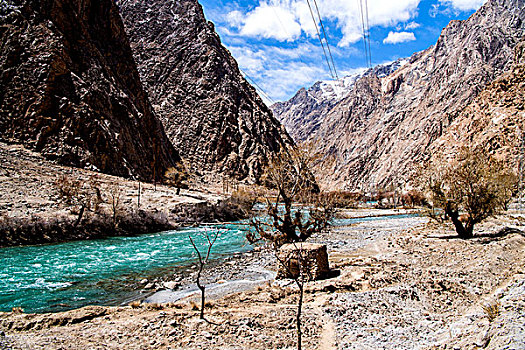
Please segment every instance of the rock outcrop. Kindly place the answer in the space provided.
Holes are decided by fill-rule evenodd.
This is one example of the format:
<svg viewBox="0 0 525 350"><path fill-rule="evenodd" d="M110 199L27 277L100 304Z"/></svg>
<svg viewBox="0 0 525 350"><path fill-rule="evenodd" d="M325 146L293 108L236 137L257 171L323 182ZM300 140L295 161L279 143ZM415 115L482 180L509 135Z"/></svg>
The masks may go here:
<svg viewBox="0 0 525 350"><path fill-rule="evenodd" d="M206 21L202 8L196 0L165 1L161 0L117 0L119 5L142 80L149 94L156 112L162 120L169 138L194 170L201 173L205 172L222 173L239 179L248 178L258 180L268 157L291 144L292 140L254 90L243 77L235 61L222 44L211 22Z"/></svg>
<svg viewBox="0 0 525 350"><path fill-rule="evenodd" d="M7 0L0 3L0 140L11 143L21 143L60 163L99 171L115 175L151 180L154 175L158 177L164 170L180 161L178 154L168 140L161 124L154 114L141 82L118 9L113 0Z"/></svg>
<svg viewBox="0 0 525 350"><path fill-rule="evenodd" d="M444 158L450 158L457 152L460 147L479 148L485 149L501 160L506 162L512 169L517 170L519 166L519 159L523 151L525 130L525 40L516 46L514 64L511 70L500 77L490 84L467 106L462 110L440 138L433 143L429 153L433 156L438 155Z"/></svg>
<svg viewBox="0 0 525 350"><path fill-rule="evenodd" d="M433 143L446 132L465 106L472 102L485 87L512 68L514 47L521 41L525 28L525 8L523 0L490 0L466 21L452 21L442 32L436 44L425 51L414 54L408 63L390 75L382 79L372 76L366 76L356 81L352 91L335 105L325 117L318 129L311 137L322 140L321 149L334 156L336 161L319 169L325 186L365 190L375 187L385 187L391 184L402 187L412 175L416 165L430 157Z"/></svg>

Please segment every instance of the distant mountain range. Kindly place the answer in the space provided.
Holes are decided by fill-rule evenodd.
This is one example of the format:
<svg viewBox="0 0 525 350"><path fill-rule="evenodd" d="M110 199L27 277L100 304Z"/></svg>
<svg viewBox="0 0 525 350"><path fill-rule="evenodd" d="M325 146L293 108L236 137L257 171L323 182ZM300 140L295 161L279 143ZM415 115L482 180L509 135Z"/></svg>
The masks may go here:
<svg viewBox="0 0 525 350"><path fill-rule="evenodd" d="M330 80L318 82L308 89L300 89L293 98L285 102L279 102L271 106L274 113L283 124L295 141L304 141L310 139L317 130L323 121L325 116L332 108L352 91L357 81L366 76L373 75L379 78L383 78L389 75L407 63L408 59L400 59L388 64L380 65L370 69L364 69L354 74L346 76L337 81Z"/></svg>
<svg viewBox="0 0 525 350"><path fill-rule="evenodd" d="M243 77L234 59L221 43L212 23L207 21L197 0L166 1L124 0L7 0L0 3L0 140L10 143L21 143L60 163L117 175L148 180L159 179L167 168L177 166L184 159L191 172L202 175L222 175L253 181L260 179L267 160L293 144L293 140ZM372 187L404 186L413 173L416 166L439 152L454 152L455 146L469 144L488 147L495 155L516 164L520 125L523 120L523 44L525 29L524 0L489 0L466 21L452 21L442 32L436 44L407 58L356 73L337 82L323 81L300 91L289 101L271 107L296 141L315 140L320 151L330 155L331 161L321 164L316 170L320 180L327 188L366 190Z"/></svg>
<svg viewBox="0 0 525 350"><path fill-rule="evenodd" d="M396 61L384 74L371 72L359 76L347 78L341 93L334 91L334 84L318 83L308 90L301 90L289 101L272 106L274 113L286 126L296 140L316 140L320 150L332 156L331 161L320 165L316 171L324 187L362 190L393 185L406 187L418 164L428 159L447 143L463 143L486 140L477 136L481 129L488 131L486 126L473 127L478 112L486 114L483 120L500 121L499 130L508 135L516 132L519 119L523 120L522 103L519 96L514 100L513 93L519 94L517 87L506 92L497 81L520 64L513 59L516 49L525 38L525 8L523 0L490 0L466 21L452 21L442 32L436 44L424 51L416 53L407 60ZM508 111L522 111L511 117L497 119L497 109L478 108L486 102L490 106L502 105L489 96L497 91L499 98L509 97ZM497 138L493 130L491 150L498 155L515 146L516 139L511 136L512 143L495 142ZM519 67L511 81L521 75ZM463 135L451 136L455 132ZM512 165L516 159L509 159Z"/></svg>

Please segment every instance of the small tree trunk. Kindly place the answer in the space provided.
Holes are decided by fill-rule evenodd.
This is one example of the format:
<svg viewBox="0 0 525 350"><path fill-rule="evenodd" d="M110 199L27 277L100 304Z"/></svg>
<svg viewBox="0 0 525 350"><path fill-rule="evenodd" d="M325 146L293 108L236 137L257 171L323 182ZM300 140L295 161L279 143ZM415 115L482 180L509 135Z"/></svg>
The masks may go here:
<svg viewBox="0 0 525 350"><path fill-rule="evenodd" d="M465 226L465 236L461 238L472 238L473 236L474 221L473 220L469 218Z"/></svg>
<svg viewBox="0 0 525 350"><path fill-rule="evenodd" d="M86 204L84 203L82 203L81 210L80 208L79 214L75 223L74 224L74 228L75 228L79 225L81 221L85 210Z"/></svg>
<svg viewBox="0 0 525 350"><path fill-rule="evenodd" d="M201 262L197 276L197 285L201 292L201 302L200 315L200 319L204 319L205 296L205 286L200 284L200 279L203 268L203 264Z"/></svg>
<svg viewBox="0 0 525 350"><path fill-rule="evenodd" d="M301 317L303 300L304 292L304 288L302 284L298 284L299 288L299 297L297 313L296 317L297 331L297 349L300 350L302 349L302 336L301 321Z"/></svg>
<svg viewBox="0 0 525 350"><path fill-rule="evenodd" d="M201 302L200 315L200 319L204 319L204 315L205 301L205 286L202 286L200 285L198 286L201 291Z"/></svg>
<svg viewBox="0 0 525 350"><path fill-rule="evenodd" d="M140 209L141 189L141 183L139 180L138 189L138 193L137 204L137 208Z"/></svg>
<svg viewBox="0 0 525 350"><path fill-rule="evenodd" d="M449 216L455 227L456 232L457 232L459 237L463 239L467 239L472 237L473 228L473 224L470 228L470 231L463 226L463 224L459 219L459 214L457 211L450 209L452 208L447 207L445 211L448 216ZM470 223L470 218L469 221Z"/></svg>

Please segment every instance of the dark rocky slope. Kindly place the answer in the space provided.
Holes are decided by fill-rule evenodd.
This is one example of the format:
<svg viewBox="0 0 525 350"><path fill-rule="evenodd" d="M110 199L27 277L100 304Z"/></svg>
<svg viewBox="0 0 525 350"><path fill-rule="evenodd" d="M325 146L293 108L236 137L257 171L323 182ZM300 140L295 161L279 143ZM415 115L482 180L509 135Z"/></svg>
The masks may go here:
<svg viewBox="0 0 525 350"><path fill-rule="evenodd" d="M238 178L259 179L262 166L270 156L293 142L284 129L241 74L236 62L222 45L212 23L206 21L201 7L197 0L166 1L160 0L117 0L121 11L141 77L157 114L161 119L171 141L193 168L199 172L207 171L223 173Z"/></svg>
<svg viewBox="0 0 525 350"><path fill-rule="evenodd" d="M154 172L158 176L168 167L175 165L181 159L167 138L161 124L155 116L141 83L118 9L112 0L9 0L0 2L0 140L12 143L21 143L40 152L46 157L61 163L117 175L152 180Z"/></svg>
<svg viewBox="0 0 525 350"><path fill-rule="evenodd" d="M381 79L373 76L367 76L357 81L352 91L335 105L324 118L318 130L312 137L322 140L321 149L333 155L337 160L318 169L323 176L325 186L366 190L372 187L385 187L392 183L401 186L411 177L416 165L431 155L431 146L449 127L459 114L487 85L512 68L513 50L524 34L525 26L525 8L523 0L490 0L466 21L452 21L442 32L436 44L423 52L414 54L408 63L387 77Z"/></svg>

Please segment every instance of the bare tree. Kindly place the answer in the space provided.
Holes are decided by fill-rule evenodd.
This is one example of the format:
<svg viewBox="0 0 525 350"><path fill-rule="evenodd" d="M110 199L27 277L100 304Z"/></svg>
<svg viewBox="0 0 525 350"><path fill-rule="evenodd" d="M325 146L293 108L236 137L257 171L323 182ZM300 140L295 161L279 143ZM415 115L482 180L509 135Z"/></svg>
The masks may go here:
<svg viewBox="0 0 525 350"><path fill-rule="evenodd" d="M121 196L122 192L121 188L118 184L114 183L108 187L109 195L109 203L111 208L112 220L112 225L114 230L116 230L118 223L119 217L121 210Z"/></svg>
<svg viewBox="0 0 525 350"><path fill-rule="evenodd" d="M294 249L291 254L282 254L274 244L274 251L279 263L284 269L289 277L291 277L298 288L299 292L297 301L296 322L297 348L298 350L302 350L302 310L304 298L304 292L308 281L312 280L311 270L304 254L303 242L293 242Z"/></svg>
<svg viewBox="0 0 525 350"><path fill-rule="evenodd" d="M461 238L472 238L474 226L487 218L496 214L506 206L516 186L517 176L507 169L504 163L496 160L483 150L463 148L459 153L457 159L449 163L439 160L436 165L430 167L426 178L426 186L430 193L430 199L433 205L441 209L454 225L456 231Z"/></svg>
<svg viewBox="0 0 525 350"><path fill-rule="evenodd" d="M188 184L189 176L187 172L183 166L177 167L171 167L167 169L164 175L164 183L171 186L176 186L177 190L176 194L179 195L181 188L188 188Z"/></svg>
<svg viewBox="0 0 525 350"><path fill-rule="evenodd" d="M210 254L213 246L215 242L220 235L220 231L216 230L212 235L206 230L201 233L206 243L206 251L205 255L203 255L192 238L191 234L188 235L190 241L193 247L197 254L198 258L198 265L199 263L196 280L196 283L201 292L201 298L200 319L204 319L205 297L205 285L201 284L201 279L204 268L207 264L209 260Z"/></svg>
<svg viewBox="0 0 525 350"><path fill-rule="evenodd" d="M261 239L269 241L278 246L286 243L306 241L312 234L325 230L328 226L335 213L335 209L333 197L319 193L319 189L310 169L321 158L320 154L315 152L311 143L288 150L281 151L267 166L264 179L268 186L276 192L275 197L267 193L263 195L265 202L268 219L253 219L251 224L255 231L248 234L247 239L252 243ZM302 203L302 207L296 210L292 209L292 203Z"/></svg>
<svg viewBox="0 0 525 350"><path fill-rule="evenodd" d="M262 240L271 243L280 264L293 279L299 290L296 318L297 340L297 350L302 348L302 327L301 319L304 296L304 289L309 278L303 254L303 242L314 234L326 230L335 213L334 196L320 193L314 177L310 171L313 166L322 159L322 155L315 151L315 144L309 143L287 150L282 151L269 163L265 173L265 182L274 192L274 197L267 193L263 195L266 206L265 211L268 217L256 218L252 219L251 224L253 229L246 234L247 240L252 243ZM285 242L294 244L296 257L279 255L280 248ZM294 203L303 205L297 209L291 208ZM298 272L291 271L293 265Z"/></svg>
<svg viewBox="0 0 525 350"><path fill-rule="evenodd" d="M90 176L85 182L66 175L61 175L55 182L60 198L67 204L71 205L72 211L77 213L77 219L75 220L74 227L77 227L83 219L85 212L94 211L98 211L103 199L101 194L99 182L95 176Z"/></svg>

